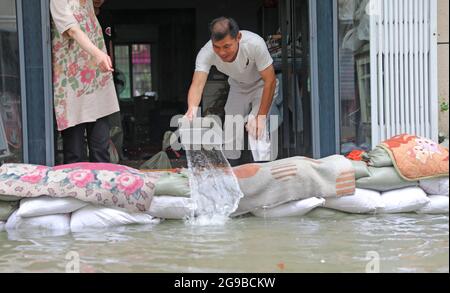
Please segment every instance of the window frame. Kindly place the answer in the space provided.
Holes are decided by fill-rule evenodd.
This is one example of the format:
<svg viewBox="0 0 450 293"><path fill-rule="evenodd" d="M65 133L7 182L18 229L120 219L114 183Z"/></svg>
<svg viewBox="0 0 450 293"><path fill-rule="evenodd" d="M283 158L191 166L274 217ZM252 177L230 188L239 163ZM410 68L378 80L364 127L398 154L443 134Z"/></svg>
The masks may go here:
<svg viewBox="0 0 450 293"><path fill-rule="evenodd" d="M134 91L134 86L133 79L134 75L133 72L132 51L132 47L135 45L148 45L150 48L150 57L152 60L152 50L153 44L150 42L115 42L113 45L113 63L115 67L116 61L116 47L121 46L127 46L128 48L128 66L129 72L130 94L129 92L130 96L129 98L122 98L118 93L118 97L120 101L127 101L132 100L134 96L135 98ZM152 89L151 89L153 92L154 84L154 79L152 62L150 62L149 66L152 82Z"/></svg>

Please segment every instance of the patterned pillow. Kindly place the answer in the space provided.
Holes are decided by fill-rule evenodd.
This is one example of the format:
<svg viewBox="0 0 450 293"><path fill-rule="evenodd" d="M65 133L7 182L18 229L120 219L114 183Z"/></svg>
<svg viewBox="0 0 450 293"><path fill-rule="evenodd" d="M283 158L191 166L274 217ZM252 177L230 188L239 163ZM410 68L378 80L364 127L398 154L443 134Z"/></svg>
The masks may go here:
<svg viewBox="0 0 450 293"><path fill-rule="evenodd" d="M46 195L53 197L72 197L87 202L99 205L122 208L132 212L142 212L148 210L154 193L155 183L159 176L159 173L143 173L138 170L119 165L96 163L79 163L68 165L64 165L51 168L49 167L24 164L5 164L0 167L0 194L16 196L23 198L35 197Z"/></svg>

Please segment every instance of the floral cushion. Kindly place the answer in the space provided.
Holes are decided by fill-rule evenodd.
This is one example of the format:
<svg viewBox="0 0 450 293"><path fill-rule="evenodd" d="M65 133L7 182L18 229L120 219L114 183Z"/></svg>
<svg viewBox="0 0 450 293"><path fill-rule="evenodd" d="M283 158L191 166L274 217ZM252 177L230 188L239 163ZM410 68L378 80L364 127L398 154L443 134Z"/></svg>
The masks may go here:
<svg viewBox="0 0 450 293"><path fill-rule="evenodd" d="M35 197L46 195L53 197L72 197L87 202L99 205L122 208L132 212L142 212L148 210L154 193L155 183L159 176L159 173L143 173L138 170L119 165L92 163L79 163L68 165L64 165L51 168L49 167L24 164L5 164L0 167L0 195L7 195L25 198Z"/></svg>

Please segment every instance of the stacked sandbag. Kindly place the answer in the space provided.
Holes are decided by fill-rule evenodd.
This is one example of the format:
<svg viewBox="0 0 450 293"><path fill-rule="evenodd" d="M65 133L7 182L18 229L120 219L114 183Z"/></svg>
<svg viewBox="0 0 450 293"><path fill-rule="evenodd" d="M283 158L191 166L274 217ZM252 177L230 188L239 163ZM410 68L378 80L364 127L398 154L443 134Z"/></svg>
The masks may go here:
<svg viewBox="0 0 450 293"><path fill-rule="evenodd" d="M392 152L392 147L396 147L396 139L399 145L408 143L413 137L405 136L400 136L390 140L392 143L384 143L377 147L369 153L364 153L361 158L364 161L351 161L356 171L356 186L361 189L367 189L382 192L383 201L388 205L380 211L384 213L413 212L431 214L444 214L448 213L449 207L449 202L448 198L449 190L448 168L447 171L447 177L422 180L416 178L426 178L434 176L445 176L445 168L439 168L432 163L431 159L434 158L428 152L441 155L448 151L437 146L430 141L418 138L414 140L418 149L424 148L423 154L428 155L427 160L422 158L429 168L415 172L414 166L409 169L401 168L397 164L394 168L393 154L388 153L386 149L386 145L390 147L390 152ZM405 160L398 152L396 159ZM423 153L417 153L414 162L420 159L419 155ZM413 198L407 197L402 199L402 194L406 196L413 194ZM412 175L407 178L405 174Z"/></svg>
<svg viewBox="0 0 450 293"><path fill-rule="evenodd" d="M25 198L20 201L20 208L10 216L5 226L6 230L47 230L63 232L70 232L70 214L80 208L88 204L73 198L54 198L47 196L42 196L37 198Z"/></svg>
<svg viewBox="0 0 450 293"><path fill-rule="evenodd" d="M20 206L16 212L8 218L5 228L8 230L46 230L62 232L70 232L70 214L80 208L88 204L73 198L54 198L47 196L42 196L37 198L25 198L20 201Z"/></svg>
<svg viewBox="0 0 450 293"><path fill-rule="evenodd" d="M17 211L11 215L6 223L5 228L7 230L47 230L56 231L64 233L70 232L70 214L66 214L48 215L36 217L23 218L17 215Z"/></svg>
<svg viewBox="0 0 450 293"><path fill-rule="evenodd" d="M145 213L131 213L121 209L115 208L111 208L89 205L78 210L73 213L70 222L70 228L72 232L79 232L92 229L103 229L126 225L143 225L156 224L161 221Z"/></svg>
<svg viewBox="0 0 450 293"><path fill-rule="evenodd" d="M19 207L19 202L20 198L17 197L0 194L0 232L1 232L5 231L5 227L6 223L10 217L14 212L16 212Z"/></svg>
<svg viewBox="0 0 450 293"><path fill-rule="evenodd" d="M178 172L159 172L160 177L158 179L155 183L155 189L154 196L167 196L186 197L190 197L190 192L189 178L186 170L182 170Z"/></svg>
<svg viewBox="0 0 450 293"><path fill-rule="evenodd" d="M423 180L420 181L420 186L428 195L430 201L426 206L421 209L417 211L417 213L424 214L449 214L449 177L442 177L444 178L439 178Z"/></svg>
<svg viewBox="0 0 450 293"><path fill-rule="evenodd" d="M444 178L439 178L423 180L420 181L420 186L428 195L432 195L449 196L449 177L442 177Z"/></svg>
<svg viewBox="0 0 450 293"><path fill-rule="evenodd" d="M42 196L37 198L29 198L21 200L19 209L17 215L23 218L27 218L34 217L50 215L65 214L69 214L84 207L89 204L74 198L54 198L47 196Z"/></svg>
<svg viewBox="0 0 450 293"><path fill-rule="evenodd" d="M449 196L436 195L434 196L428 196L429 200L429 203L427 204L422 208L417 211L416 212L420 214L448 214L449 212Z"/></svg>
<svg viewBox="0 0 450 293"><path fill-rule="evenodd" d="M412 187L385 192L381 195L384 205L384 207L380 209L379 213L382 214L409 213L418 211L423 208L430 203L430 200L426 194L421 188L417 187Z"/></svg>
<svg viewBox="0 0 450 293"><path fill-rule="evenodd" d="M155 185L155 194L147 214L160 219L180 220L189 218L194 215L195 207L194 201L190 198L191 193L188 174L186 169L183 169L176 172L159 172L160 176Z"/></svg>
<svg viewBox="0 0 450 293"><path fill-rule="evenodd" d="M266 218L274 218L295 217L299 217L303 216L307 214L316 208L324 205L326 199L318 198L312 198L299 201L295 201L280 205L276 207L270 208L263 208L252 211L252 214L257 217Z"/></svg>
<svg viewBox="0 0 450 293"><path fill-rule="evenodd" d="M344 212L323 207L318 207L306 215L309 218L313 218L334 220L338 220L349 216L349 214Z"/></svg>
<svg viewBox="0 0 450 293"><path fill-rule="evenodd" d="M352 161L353 166L355 167L357 180L356 183L356 188L372 190L380 192L385 192L410 187L417 187L420 183L417 181L408 181L400 176L395 168L392 160L387 151L380 147L377 147L369 153L365 153L362 158L365 161Z"/></svg>
<svg viewBox="0 0 450 293"><path fill-rule="evenodd" d="M194 201L190 198L179 197L173 196L154 196L153 200L147 213L152 216L156 218L175 220L187 219L194 216L195 210L195 205Z"/></svg>
<svg viewBox="0 0 450 293"><path fill-rule="evenodd" d="M326 208L352 214L375 214L379 212L385 206L380 193L375 191L362 189L357 188L354 195L336 198L332 198L326 199L324 206Z"/></svg>
<svg viewBox="0 0 450 293"><path fill-rule="evenodd" d="M0 222L6 222L11 215L18 209L19 205L19 203L18 202L0 201Z"/></svg>

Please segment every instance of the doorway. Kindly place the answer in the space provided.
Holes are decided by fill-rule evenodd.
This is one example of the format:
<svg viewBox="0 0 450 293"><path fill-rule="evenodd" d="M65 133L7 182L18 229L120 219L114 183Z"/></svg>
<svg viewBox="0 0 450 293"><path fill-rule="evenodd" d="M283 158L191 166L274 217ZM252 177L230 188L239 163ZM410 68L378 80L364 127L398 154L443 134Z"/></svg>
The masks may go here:
<svg viewBox="0 0 450 293"><path fill-rule="evenodd" d="M112 140L119 156L119 163L137 168L157 153L161 152L164 132L177 130L169 126L172 116L184 114L187 108L187 96L195 65L196 54L209 39L208 23L213 19L222 15L234 17L242 29L257 33L265 39L274 60L274 65L280 84L280 97L273 103L271 115L279 115L278 142L278 159L295 156L313 156L311 121L311 104L309 11L308 0L251 0L245 1L231 0L218 3L206 0L183 1L179 0L168 0L163 2L130 0L125 2L120 0L108 0L102 8L99 18L116 71L114 78L120 102L121 114L111 116ZM203 106L203 114L223 114L223 109L228 93L227 77L213 68L209 76L204 95ZM171 154L172 167L186 167L185 161L177 155Z"/></svg>

